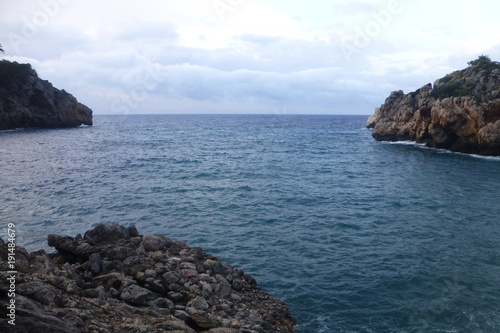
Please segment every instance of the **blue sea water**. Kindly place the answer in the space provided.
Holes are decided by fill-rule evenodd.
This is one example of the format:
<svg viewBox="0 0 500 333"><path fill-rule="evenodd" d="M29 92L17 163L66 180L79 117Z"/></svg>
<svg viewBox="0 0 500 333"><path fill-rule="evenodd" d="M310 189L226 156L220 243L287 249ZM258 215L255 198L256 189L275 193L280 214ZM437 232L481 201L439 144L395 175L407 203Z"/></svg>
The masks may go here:
<svg viewBox="0 0 500 333"><path fill-rule="evenodd" d="M7 223L16 223L17 243L31 250L46 248L46 236L51 233L75 235L101 223L116 222L125 225L136 225L141 234L159 234L200 247L254 276L265 291L285 300L298 322L299 332L399 332L500 332L500 159L472 156L431 149L412 144L375 142L364 125L366 117L353 116L235 115L159 115L155 116L95 116L95 126L70 129L5 131L0 133L0 217L4 225L0 235L5 238Z"/></svg>

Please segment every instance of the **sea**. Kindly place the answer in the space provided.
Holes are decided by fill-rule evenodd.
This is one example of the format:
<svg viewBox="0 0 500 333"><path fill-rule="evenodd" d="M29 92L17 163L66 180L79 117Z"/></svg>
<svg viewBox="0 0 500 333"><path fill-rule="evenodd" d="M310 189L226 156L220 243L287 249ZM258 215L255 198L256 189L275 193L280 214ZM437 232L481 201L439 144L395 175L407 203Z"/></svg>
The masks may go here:
<svg viewBox="0 0 500 333"><path fill-rule="evenodd" d="M388 143L375 141L365 126L366 116L311 115L94 115L94 126L65 129L27 129L0 132L0 236L6 239L8 222L15 226L16 243L32 251L40 249L55 251L47 246L47 234L74 236L102 223L118 223L126 226L135 225L141 234L159 234L201 248L253 276L264 291L284 300L297 320L298 333L336 332L391 333L500 333L500 158L475 156L433 149L407 142Z"/></svg>

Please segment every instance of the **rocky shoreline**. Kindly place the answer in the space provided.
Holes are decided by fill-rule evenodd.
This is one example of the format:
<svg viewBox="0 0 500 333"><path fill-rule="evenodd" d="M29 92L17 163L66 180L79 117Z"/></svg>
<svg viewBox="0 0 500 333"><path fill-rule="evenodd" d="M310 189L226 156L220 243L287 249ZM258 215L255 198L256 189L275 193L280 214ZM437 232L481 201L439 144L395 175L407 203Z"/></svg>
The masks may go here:
<svg viewBox="0 0 500 333"><path fill-rule="evenodd" d="M65 91L54 88L50 82L40 79L30 64L22 64L1 60L0 65L0 130L23 128L41 128L74 127L93 124L93 113L91 109L77 101L75 97Z"/></svg>
<svg viewBox="0 0 500 333"><path fill-rule="evenodd" d="M500 155L500 63L491 61L487 56L481 56L476 60L469 62L469 67L463 70L457 71L437 80L434 85L428 84L413 92L406 94L401 90L392 92L385 102L368 120L366 126L373 129L372 136L379 141L413 141L425 144L430 147L446 149L458 152L496 156Z"/></svg>
<svg viewBox="0 0 500 333"><path fill-rule="evenodd" d="M104 224L75 237L48 235L48 244L59 252L49 254L42 250L30 253L21 247L16 247L15 254L16 275L15 280L15 326L9 324L6 310L10 300L8 296L9 290L8 244L0 239L0 306L2 310L0 321L0 331L9 332L128 332L205 332L209 333L264 332L296 332L295 320L283 302L262 291L251 276L207 254L201 248L191 248L184 243L153 235L141 236L135 227L126 228L117 224Z"/></svg>

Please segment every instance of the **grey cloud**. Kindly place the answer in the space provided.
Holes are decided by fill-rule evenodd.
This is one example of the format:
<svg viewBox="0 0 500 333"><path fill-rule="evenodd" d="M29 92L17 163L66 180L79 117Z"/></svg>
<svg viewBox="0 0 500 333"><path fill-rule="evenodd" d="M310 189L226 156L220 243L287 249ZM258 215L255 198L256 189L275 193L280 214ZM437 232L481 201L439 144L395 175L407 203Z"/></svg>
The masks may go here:
<svg viewBox="0 0 500 333"><path fill-rule="evenodd" d="M356 91L360 94L364 88L368 88L362 80L353 79L352 83L339 81L342 70L333 68L322 68L289 73L264 72L241 70L226 72L205 67L182 64L184 65L165 66L157 69L160 78L160 83L153 93L172 98L190 98L195 100L220 102L225 101L237 102L256 101L273 104L286 102L297 105L305 105L310 104L323 107L336 103L339 99Z"/></svg>
<svg viewBox="0 0 500 333"><path fill-rule="evenodd" d="M244 34L238 37L243 41L254 43L260 45L268 45L272 43L279 42L281 38L270 36L264 36L252 34Z"/></svg>
<svg viewBox="0 0 500 333"><path fill-rule="evenodd" d="M137 22L135 23L131 23L125 30L121 30L117 32L116 37L118 40L131 41L139 41L144 42L148 40L151 41L155 41L172 42L178 39L179 36L174 27L169 24L164 24L160 25L156 24L149 24L146 22Z"/></svg>

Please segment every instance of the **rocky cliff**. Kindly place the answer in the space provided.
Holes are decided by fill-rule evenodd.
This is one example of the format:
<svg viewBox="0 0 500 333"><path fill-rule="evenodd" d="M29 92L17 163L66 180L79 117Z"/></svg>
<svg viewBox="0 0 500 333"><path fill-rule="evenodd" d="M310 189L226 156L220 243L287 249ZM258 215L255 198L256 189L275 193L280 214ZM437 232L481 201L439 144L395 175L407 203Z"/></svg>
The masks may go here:
<svg viewBox="0 0 500 333"><path fill-rule="evenodd" d="M22 64L2 60L0 63L0 130L20 128L39 127L74 127L82 125L92 125L92 110L80 103L70 94L64 91L54 88L50 82L40 79L36 73L29 64Z"/></svg>
<svg viewBox="0 0 500 333"><path fill-rule="evenodd" d="M487 155L500 155L500 63L491 61L487 56L481 56L476 60L469 62L469 68L451 73L436 81L433 86L429 83L418 90L409 94L405 94L401 91L392 92L385 102L367 121L367 127L373 128L372 134L375 139L381 141L403 141L408 140L426 144L431 147L441 148L459 152Z"/></svg>
<svg viewBox="0 0 500 333"><path fill-rule="evenodd" d="M20 246L15 249L15 279L12 283L9 263L12 243L0 242L0 331L7 332L73 333L78 332L205 332L209 333L296 332L295 321L283 302L261 291L251 276L205 253L199 248L190 248L184 243L153 235L141 236L135 227L126 228L115 224L104 224L75 237L49 235L47 242L59 252L48 254L42 250L30 253ZM14 325L8 322L12 319L12 312L7 307L15 299ZM14 289L15 298L8 294Z"/></svg>

